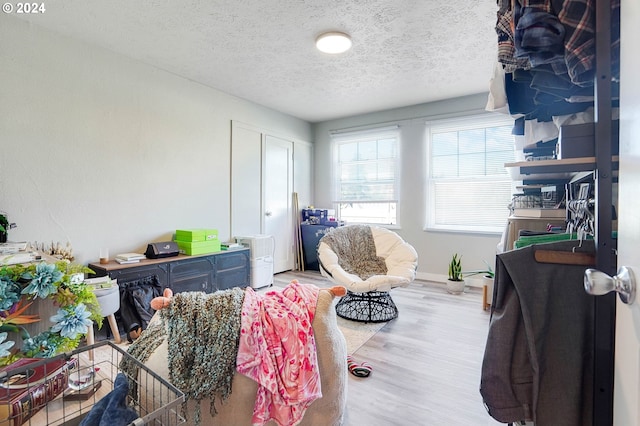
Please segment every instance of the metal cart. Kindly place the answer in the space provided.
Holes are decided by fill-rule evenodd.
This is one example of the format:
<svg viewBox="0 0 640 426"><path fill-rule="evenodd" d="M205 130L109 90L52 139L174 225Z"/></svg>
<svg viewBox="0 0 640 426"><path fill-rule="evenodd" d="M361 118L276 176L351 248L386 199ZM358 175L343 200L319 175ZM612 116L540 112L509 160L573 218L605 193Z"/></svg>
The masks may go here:
<svg viewBox="0 0 640 426"><path fill-rule="evenodd" d="M0 374L0 426L17 426L22 424L32 426L78 426L96 404L113 390L117 377L121 374L127 379L129 390L125 405L132 408L139 417L128 425L182 425L186 422L180 412L185 399L184 394L160 376L135 359L121 348L109 341L104 341L50 358L44 359L16 369L6 368ZM14 377L29 377L36 368L49 365L60 359L66 360L65 367L49 372L44 379L31 382L27 379L26 384L21 388L12 386L8 379ZM122 359L136 367L137 374L127 374L121 367Z"/></svg>

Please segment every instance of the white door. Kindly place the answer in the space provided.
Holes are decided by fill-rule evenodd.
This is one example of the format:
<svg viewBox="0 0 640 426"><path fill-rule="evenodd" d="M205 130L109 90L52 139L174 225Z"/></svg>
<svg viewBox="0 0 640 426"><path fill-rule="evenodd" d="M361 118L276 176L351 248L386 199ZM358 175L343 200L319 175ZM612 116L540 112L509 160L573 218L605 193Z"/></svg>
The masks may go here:
<svg viewBox="0 0 640 426"><path fill-rule="evenodd" d="M640 146L640 83L636 74L640 67L640 58L635 41L640 34L640 3L636 0L621 0L621 75L619 199L618 224L619 235L618 246L618 265L634 267L640 274L640 190ZM634 305L617 304L614 391L614 425L619 426L640 425L640 302L637 297Z"/></svg>
<svg viewBox="0 0 640 426"><path fill-rule="evenodd" d="M271 235L275 237L274 268L274 273L282 272L293 269L294 264L292 199L293 185L293 142L269 135L265 135L264 144L264 172L263 176L264 188L264 208L263 212L264 218L264 234Z"/></svg>

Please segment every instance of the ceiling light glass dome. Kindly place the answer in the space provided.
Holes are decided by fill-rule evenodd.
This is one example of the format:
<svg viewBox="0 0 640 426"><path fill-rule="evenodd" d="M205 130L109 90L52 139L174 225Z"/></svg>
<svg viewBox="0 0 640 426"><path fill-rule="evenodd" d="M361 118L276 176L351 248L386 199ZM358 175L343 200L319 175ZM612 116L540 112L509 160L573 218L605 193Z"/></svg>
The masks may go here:
<svg viewBox="0 0 640 426"><path fill-rule="evenodd" d="M325 53L334 54L343 53L350 49L352 45L351 38L347 34L340 32L328 32L320 35L316 40L316 47L321 51Z"/></svg>

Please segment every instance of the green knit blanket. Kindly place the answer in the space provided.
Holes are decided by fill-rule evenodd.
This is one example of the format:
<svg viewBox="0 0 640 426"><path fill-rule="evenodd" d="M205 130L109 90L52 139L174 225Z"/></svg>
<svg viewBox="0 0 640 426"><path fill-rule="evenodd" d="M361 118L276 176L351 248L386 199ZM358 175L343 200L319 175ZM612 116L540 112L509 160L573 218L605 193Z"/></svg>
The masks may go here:
<svg viewBox="0 0 640 426"><path fill-rule="evenodd" d="M169 369L169 381L184 393L188 401L192 399L199 402L204 399L211 399L210 414L215 415L214 398L219 395L224 402L231 393L231 384L235 371L241 321L241 311L244 298L244 289L236 288L220 291L210 294L202 292L189 292L179 293L174 296L169 307L159 312L163 321L146 329L130 347L128 352L143 364L166 337L168 345L167 354ZM194 424L200 425L200 403L196 408ZM120 364L122 370L132 367ZM129 377L137 377L137 373Z"/></svg>

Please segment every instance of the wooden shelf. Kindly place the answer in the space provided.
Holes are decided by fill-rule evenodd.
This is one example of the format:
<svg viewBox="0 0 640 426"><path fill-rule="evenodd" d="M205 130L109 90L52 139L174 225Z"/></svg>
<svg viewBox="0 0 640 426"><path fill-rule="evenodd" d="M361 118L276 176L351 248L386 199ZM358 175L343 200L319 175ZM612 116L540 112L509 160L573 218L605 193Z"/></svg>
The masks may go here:
<svg viewBox="0 0 640 426"><path fill-rule="evenodd" d="M169 262L209 256L213 254L226 253L226 251L218 251L220 252L209 253L198 255L191 255L179 254L175 256L154 259L150 258L141 259L140 262L121 264L112 259L108 263L104 264L97 262L91 263L87 266L95 271L102 272L98 275L108 275L109 272L151 265L162 264Z"/></svg>
<svg viewBox="0 0 640 426"><path fill-rule="evenodd" d="M525 161L509 163L505 163L505 168L507 168L511 176L512 180L530 180L538 178L541 179L569 179L578 172L591 171L596 168L596 157L581 157L579 158L573 158L554 160ZM612 161L613 169L617 170L619 163L619 156L613 156Z"/></svg>

